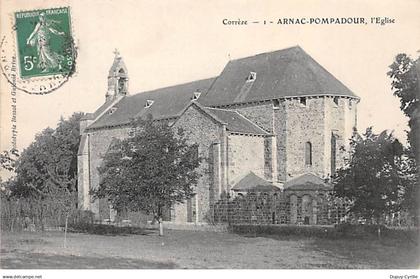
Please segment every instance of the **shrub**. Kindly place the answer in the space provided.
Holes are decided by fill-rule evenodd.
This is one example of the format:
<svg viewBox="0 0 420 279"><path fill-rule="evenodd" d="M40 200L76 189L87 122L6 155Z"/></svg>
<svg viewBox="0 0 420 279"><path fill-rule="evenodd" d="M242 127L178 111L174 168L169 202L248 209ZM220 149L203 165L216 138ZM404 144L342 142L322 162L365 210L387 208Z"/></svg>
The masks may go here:
<svg viewBox="0 0 420 279"><path fill-rule="evenodd" d="M318 238L339 239L347 238L348 239L377 239L378 237L377 231L378 225L357 224L343 223L333 227L331 226L326 227L320 226L309 226L287 225L234 225L229 228L231 232L249 236L272 236L280 238L302 237L307 238L314 237ZM381 225L381 237L384 238L407 243L418 245L419 237L419 229L391 229Z"/></svg>
<svg viewBox="0 0 420 279"><path fill-rule="evenodd" d="M146 235L151 233L153 231L150 229L145 229L137 227L120 227L112 225L80 223L75 226L71 226L69 230L75 233L84 233L100 235L126 235L133 234Z"/></svg>
<svg viewBox="0 0 420 279"><path fill-rule="evenodd" d="M329 238L333 238L337 237L337 233L334 227L310 226L281 225L234 225L229 229L235 233L249 235L258 235L263 236L268 235L282 237L312 237Z"/></svg>

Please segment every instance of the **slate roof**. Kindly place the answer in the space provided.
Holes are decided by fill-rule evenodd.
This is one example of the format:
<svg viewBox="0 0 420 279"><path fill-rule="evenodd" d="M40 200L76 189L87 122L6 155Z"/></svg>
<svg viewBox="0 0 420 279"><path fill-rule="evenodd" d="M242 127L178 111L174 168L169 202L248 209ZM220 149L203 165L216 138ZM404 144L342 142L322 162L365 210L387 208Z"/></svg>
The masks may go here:
<svg viewBox="0 0 420 279"><path fill-rule="evenodd" d="M150 113L153 117L153 119L163 119L178 116L182 111L191 101L194 92L198 90L202 92L207 91L214 79L215 78L211 78L163 88L128 96L125 97L114 106L116 109L112 114L106 113L88 127L89 129L126 124L130 123L131 119L143 116L145 116ZM146 100L152 100L154 101L151 107L145 108Z"/></svg>
<svg viewBox="0 0 420 279"><path fill-rule="evenodd" d="M203 92L197 101L206 106L215 106L296 96L321 95L330 95L345 96L359 98L300 48L296 47L276 51L230 61L223 70L219 77L206 79L168 87L123 97L118 103L113 106L117 109L112 114L106 113L87 128L91 129L128 124L132 119L150 114L156 119L177 117L190 102L195 91ZM241 131L245 122L233 113L215 112L221 118L234 118L238 120L231 125L232 129ZM107 102L94 113L85 116L93 120L111 105ZM251 71L256 73L256 79L251 82L245 82ZM154 100L153 105L149 108L145 108L146 100Z"/></svg>
<svg viewBox="0 0 420 279"><path fill-rule="evenodd" d="M348 88L313 59L299 46L289 48L277 51L260 54L253 56L230 61L216 80L208 92L201 98L200 102L205 105L221 105L265 100L277 98L297 96L326 95L346 96L350 97L359 98L354 94ZM251 71L256 73L256 80L249 82L245 82Z"/></svg>
<svg viewBox="0 0 420 279"><path fill-rule="evenodd" d="M233 191L244 192L253 191L257 192L261 192L280 191L280 189L272 184L272 183L258 176L254 173L251 171L244 177L235 184L232 188Z"/></svg>
<svg viewBox="0 0 420 279"><path fill-rule="evenodd" d="M307 173L290 180L285 183L284 186L285 191L290 190L324 190L329 191L327 190L332 190L332 186L324 181L325 180L311 173Z"/></svg>
<svg viewBox="0 0 420 279"><path fill-rule="evenodd" d="M215 116L215 118L222 122L226 124L226 128L228 131L247 134L260 135L268 135L268 133L264 130L239 113L235 111L231 110L218 109L212 108L204 108L207 112Z"/></svg>

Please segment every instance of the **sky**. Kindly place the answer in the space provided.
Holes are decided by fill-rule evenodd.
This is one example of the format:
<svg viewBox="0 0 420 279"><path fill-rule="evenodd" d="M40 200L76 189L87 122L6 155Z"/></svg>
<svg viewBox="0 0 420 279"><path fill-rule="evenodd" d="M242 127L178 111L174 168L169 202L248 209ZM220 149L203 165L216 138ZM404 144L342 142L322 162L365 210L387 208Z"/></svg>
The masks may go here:
<svg viewBox="0 0 420 279"><path fill-rule="evenodd" d="M229 60L298 45L361 98L358 108L358 129L363 130L369 126L374 126L374 131L379 132L385 129L394 130L395 135L404 141L408 122L399 109L399 100L392 95L390 80L386 74L396 54L403 52L415 56L420 48L420 21L418 13L420 6L420 0L390 1L386 0L374 1L317 1L218 1L142 1L121 0L53 1L45 0L39 1L1 0L1 35L10 33L11 17L15 11L19 11L69 6L71 10L72 30L78 49L76 74L63 86L50 94L40 96L30 95L17 91L17 146L20 151L33 141L35 134L48 127L55 127L61 116L66 118L75 112L94 112L105 100L108 71L113 61L113 49L118 49L128 69L130 94L209 77L217 76ZM374 24L360 25L270 25L256 24L233 26L223 25L223 19L256 21L269 20L276 21L285 17L367 17L386 17L395 19L395 24L379 25ZM1 134L0 141L0 151L11 148L11 106L10 87L1 76L0 83Z"/></svg>

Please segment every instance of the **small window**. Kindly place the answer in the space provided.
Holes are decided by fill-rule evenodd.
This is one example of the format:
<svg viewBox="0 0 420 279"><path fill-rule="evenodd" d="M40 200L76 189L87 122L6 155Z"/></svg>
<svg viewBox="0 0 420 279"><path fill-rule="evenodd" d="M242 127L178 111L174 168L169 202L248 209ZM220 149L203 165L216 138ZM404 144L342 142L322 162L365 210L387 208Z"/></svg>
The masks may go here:
<svg viewBox="0 0 420 279"><path fill-rule="evenodd" d="M338 97L334 97L333 100L336 105L340 104L339 103L339 98Z"/></svg>
<svg viewBox="0 0 420 279"><path fill-rule="evenodd" d="M112 107L109 111L109 113L110 115L114 113L117 109L116 107Z"/></svg>
<svg viewBox="0 0 420 279"><path fill-rule="evenodd" d="M151 107L154 102L153 100L147 100L145 106L145 108L147 108Z"/></svg>
<svg viewBox="0 0 420 279"><path fill-rule="evenodd" d="M305 145L305 165L309 166L312 165L312 146L311 142L306 142Z"/></svg>
<svg viewBox="0 0 420 279"><path fill-rule="evenodd" d="M193 100L198 100L201 95L201 92L199 91L195 91L193 95L192 101Z"/></svg>
<svg viewBox="0 0 420 279"><path fill-rule="evenodd" d="M280 107L280 101L278 99L274 99L273 102L273 108L275 109L279 109Z"/></svg>
<svg viewBox="0 0 420 279"><path fill-rule="evenodd" d="M300 104L304 105L305 107L307 103L306 101L306 97L300 97Z"/></svg>
<svg viewBox="0 0 420 279"><path fill-rule="evenodd" d="M246 81L249 82L251 82L255 80L256 78L256 72L250 72L248 76Z"/></svg>

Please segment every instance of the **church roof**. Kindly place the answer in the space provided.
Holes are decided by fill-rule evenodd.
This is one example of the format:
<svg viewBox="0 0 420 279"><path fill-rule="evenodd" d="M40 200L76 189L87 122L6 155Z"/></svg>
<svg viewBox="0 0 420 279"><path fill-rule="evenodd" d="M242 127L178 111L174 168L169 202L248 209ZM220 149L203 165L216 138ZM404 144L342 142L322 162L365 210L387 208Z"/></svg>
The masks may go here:
<svg viewBox="0 0 420 279"><path fill-rule="evenodd" d="M289 48L230 61L216 80L208 92L202 98L200 102L205 105L221 105L248 102L265 100L286 97L324 95L345 96L357 98L357 96L312 58L299 46ZM256 74L253 81L246 81L251 72Z"/></svg>
<svg viewBox="0 0 420 279"><path fill-rule="evenodd" d="M251 171L244 177L235 184L232 188L233 191L244 192L252 191L257 192L263 192L280 191L280 189L272 184L272 183L258 176L254 173Z"/></svg>
<svg viewBox="0 0 420 279"><path fill-rule="evenodd" d="M289 190L332 190L332 186L329 184L325 182L325 180L311 173L307 173L292 179L288 181L284 184L284 188L286 191Z"/></svg>
<svg viewBox="0 0 420 279"><path fill-rule="evenodd" d="M226 124L226 129L229 131L238 133L258 135L268 135L268 133L254 123L237 112L232 110L228 110L211 108L204 108L207 112L215 116L217 119Z"/></svg>
<svg viewBox="0 0 420 279"><path fill-rule="evenodd" d="M195 91L205 92L214 80L214 78L211 78L168 87L145 92L129 96L126 96L114 106L116 109L112 114L106 113L88 127L89 129L110 126L121 125L130 123L131 119L151 114L154 119L163 119L178 116L186 106L190 103ZM145 108L147 100L152 100L153 104L149 108Z"/></svg>
<svg viewBox="0 0 420 279"><path fill-rule="evenodd" d="M219 77L206 79L158 89L124 97L114 105L113 113L105 113L87 128L92 129L128 124L132 119L150 114L156 119L161 119L178 117L183 110L190 102L195 92L201 92L198 102L205 106L214 106L265 100L286 97L318 95L328 95L343 96L359 98L301 49L299 46L230 61L223 70ZM233 121L231 127L238 131L242 130L243 121L238 114L211 110L213 113L224 119L234 118L238 121ZM94 119L111 106L107 102L92 115L85 116ZM251 72L255 75L253 81L246 81ZM152 105L146 109L145 105L148 100L154 101ZM115 68L114 64L110 71Z"/></svg>

